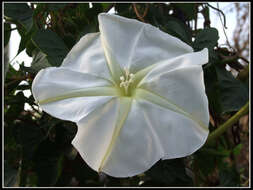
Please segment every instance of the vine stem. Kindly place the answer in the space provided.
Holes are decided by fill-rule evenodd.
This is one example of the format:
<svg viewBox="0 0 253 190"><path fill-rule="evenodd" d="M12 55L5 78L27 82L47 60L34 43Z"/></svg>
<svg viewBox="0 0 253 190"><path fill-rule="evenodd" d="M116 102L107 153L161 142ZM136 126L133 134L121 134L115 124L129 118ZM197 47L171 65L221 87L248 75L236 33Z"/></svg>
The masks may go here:
<svg viewBox="0 0 253 190"><path fill-rule="evenodd" d="M137 8L135 3L133 3L133 7L137 17L139 17L137 18L143 22L145 22L144 18L146 15L148 11L148 4L147 4L143 14L142 16L140 15Z"/></svg>
<svg viewBox="0 0 253 190"><path fill-rule="evenodd" d="M227 121L211 133L208 138L206 144L210 143L212 141L223 134L229 127L233 126L233 124L237 122L240 118L242 116L248 113L249 111L249 102L247 102L240 110Z"/></svg>
<svg viewBox="0 0 253 190"><path fill-rule="evenodd" d="M248 65L241 71L240 71L237 77L237 79L244 81L247 79L248 79L249 75L249 65Z"/></svg>

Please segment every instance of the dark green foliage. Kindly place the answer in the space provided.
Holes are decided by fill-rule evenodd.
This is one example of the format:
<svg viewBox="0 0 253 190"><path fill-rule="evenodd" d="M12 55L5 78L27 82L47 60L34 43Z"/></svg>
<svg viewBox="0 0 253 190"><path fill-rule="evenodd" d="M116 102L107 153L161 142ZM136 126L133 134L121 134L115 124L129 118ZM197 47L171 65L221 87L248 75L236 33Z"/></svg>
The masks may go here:
<svg viewBox="0 0 253 190"><path fill-rule="evenodd" d="M32 16L33 12L31 8L25 3L5 3L4 6L4 14L7 18L8 19L12 20L16 23L23 25L28 32L31 29L33 22Z"/></svg>
<svg viewBox="0 0 253 190"><path fill-rule="evenodd" d="M19 180L19 170L17 169L12 168L7 162L5 159L4 164L4 185L5 187L9 187L18 186Z"/></svg>
<svg viewBox="0 0 253 190"><path fill-rule="evenodd" d="M4 23L4 46L6 46L8 44L10 37L11 32L11 28L10 24L6 23Z"/></svg>
<svg viewBox="0 0 253 190"><path fill-rule="evenodd" d="M57 11L64 8L65 6L66 8L67 3L56 3L58 4L54 3L50 3L46 4L46 5L49 11Z"/></svg>
<svg viewBox="0 0 253 190"><path fill-rule="evenodd" d="M206 91L209 98L210 105L212 109L216 111L218 114L230 112L237 111L244 105L246 104L249 99L249 92L245 84L239 80L235 78L232 74L223 67L220 65L213 65L206 68L205 69L205 77Z"/></svg>
<svg viewBox="0 0 253 190"><path fill-rule="evenodd" d="M213 28L206 28L197 32L196 38L194 42L193 46L196 50L200 50L204 48L208 48L210 52L213 49L217 43L219 37L217 29Z"/></svg>
<svg viewBox="0 0 253 190"><path fill-rule="evenodd" d="M175 7L175 12L177 12L180 16L182 20L186 21L191 20L196 18L196 14L198 9L197 10L198 5L195 3L173 3L172 6Z"/></svg>
<svg viewBox="0 0 253 190"><path fill-rule="evenodd" d="M67 55L68 51L68 48L58 35L52 31L47 29L48 30L40 30L35 33L32 38L32 39L36 45L41 51L47 55L47 58L50 64L54 66L60 66L61 62L62 64L63 58Z"/></svg>
<svg viewBox="0 0 253 190"><path fill-rule="evenodd" d="M51 141L47 139L40 144L36 152L35 163L35 169L37 173L38 177L38 186L53 186L56 184L57 180L60 175L61 171L61 164L63 157L62 153L61 152L58 148L56 143Z"/></svg>
<svg viewBox="0 0 253 190"><path fill-rule="evenodd" d="M149 179L146 184L144 183L145 186L149 186L148 184L156 183L159 186L189 186L193 185L192 183L192 179L188 176L186 174L186 170L185 165L183 159L171 159L173 160L168 160L160 161L157 163L149 170L146 173L147 176L150 177L150 181Z"/></svg>
<svg viewBox="0 0 253 190"><path fill-rule="evenodd" d="M239 187L240 181L240 179L239 174L234 166L232 166L230 167L225 164L224 165L219 172L220 185L218 186L227 187Z"/></svg>
<svg viewBox="0 0 253 190"><path fill-rule="evenodd" d="M238 111L242 106L246 104L249 99L249 92L245 85L240 81L237 79L229 72L224 68L216 67L217 78L220 92L220 100L222 107L222 111L223 113L227 112Z"/></svg>
<svg viewBox="0 0 253 190"><path fill-rule="evenodd" d="M71 49L85 34L99 31L97 17L100 12L107 12L113 7L118 15L141 20L153 25L165 32L180 39L191 46L195 52L208 47L209 53L209 62L203 66L205 87L208 98L210 114L215 122L209 125L210 132L214 131L217 127L223 123L244 105L249 99L249 79L248 75L242 81L235 77L226 69L226 65L234 66L239 60L226 61L230 56L236 54L225 47L220 47L218 43L219 35L217 29L210 27L209 7L204 3L135 3L136 8L142 19L137 15L133 3L93 3L91 8L88 3L39 3L4 3L4 47L8 44L12 30L9 24L14 24L21 37L18 54L24 50L33 59L30 67L26 67L22 62L18 71L10 65L4 81L4 186L51 187L69 187L73 186L86 187L106 186L113 187L154 187L158 186L167 187L216 186L241 186L246 181L240 177L242 173L235 168L235 158L241 154L245 146L242 142L232 143L234 136L229 133L218 138L214 144L205 145L192 155L182 158L159 161L154 166L144 173L133 177L125 178L116 178L97 173L86 164L71 143L78 129L74 123L60 120L38 110L33 96L26 97L23 91L31 89L31 85L35 76L41 69L52 66L60 66L64 58ZM198 12L204 16L204 25L202 29L197 29L189 23L198 19ZM24 109L25 104L32 107L28 110ZM237 64L238 71L244 67Z"/></svg>
<svg viewBox="0 0 253 190"><path fill-rule="evenodd" d="M36 73L41 69L52 66L48 61L47 59L47 55L40 51L38 51L34 50L33 52L33 56L32 56L33 58L30 69L31 71L29 72L33 73Z"/></svg>
<svg viewBox="0 0 253 190"><path fill-rule="evenodd" d="M165 30L170 34L180 39L188 44L192 46L192 37L190 29L181 21L178 19L173 17L169 17L168 20L168 21L165 25Z"/></svg>
<svg viewBox="0 0 253 190"><path fill-rule="evenodd" d="M195 51L197 51L201 50L205 48L208 48L209 54L209 66L210 64L211 63L215 63L217 60L217 56L215 51L214 48L217 44L219 37L217 29L213 28L205 28L205 29L197 31L196 37L193 43L193 47Z"/></svg>

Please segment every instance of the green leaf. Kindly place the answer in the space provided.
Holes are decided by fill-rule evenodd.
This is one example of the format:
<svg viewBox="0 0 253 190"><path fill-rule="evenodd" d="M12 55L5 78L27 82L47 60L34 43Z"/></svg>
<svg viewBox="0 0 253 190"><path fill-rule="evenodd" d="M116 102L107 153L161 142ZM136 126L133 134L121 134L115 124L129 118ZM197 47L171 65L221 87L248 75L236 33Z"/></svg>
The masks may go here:
<svg viewBox="0 0 253 190"><path fill-rule="evenodd" d="M16 21L24 26L28 32L30 30L33 24L33 20L32 18L33 12L31 8L29 7L27 3L5 3L4 6L4 14L7 19L10 19Z"/></svg>
<svg viewBox="0 0 253 190"><path fill-rule="evenodd" d="M19 28L17 29L19 34L20 34L21 38L21 40L19 46L18 53L16 54L19 54L20 53L30 45L30 43L32 43L31 39L33 34L37 31L37 28L34 24L28 32L23 28Z"/></svg>
<svg viewBox="0 0 253 190"><path fill-rule="evenodd" d="M209 103L210 109L214 112L221 113L221 103L219 98L220 96L220 92L218 86L218 81L216 71L214 66L211 62L211 65L204 67L204 76L205 88Z"/></svg>
<svg viewBox="0 0 253 190"><path fill-rule="evenodd" d="M172 3L172 5L176 8L181 10L182 14L184 14L184 18L185 16L184 20L191 20L195 18L196 18L197 14L197 6L196 8L197 4L195 3Z"/></svg>
<svg viewBox="0 0 253 190"><path fill-rule="evenodd" d="M26 31L21 29L18 29L18 31L21 37L21 42L20 40L19 48L17 54L21 53L26 47L26 45L31 38L31 33L26 33Z"/></svg>
<svg viewBox="0 0 253 190"><path fill-rule="evenodd" d="M234 77L231 73L224 68L218 67L219 66L215 67L217 75L219 89L220 97L220 101L222 109L222 113L230 112L234 111L238 111L242 106L246 104L249 98L249 93L247 89L243 83L239 80Z"/></svg>
<svg viewBox="0 0 253 190"><path fill-rule="evenodd" d="M10 37L11 31L11 27L9 23L4 23L4 47L8 44Z"/></svg>
<svg viewBox="0 0 253 190"><path fill-rule="evenodd" d="M49 29L45 29L47 30L40 30L35 33L32 38L32 39L37 47L44 53L47 55L47 58L50 64L54 66L60 66L63 60L66 56L68 52L68 48L67 47L61 38L54 32Z"/></svg>
<svg viewBox="0 0 253 190"><path fill-rule="evenodd" d="M208 48L211 52L217 43L219 38L218 32L216 28L206 28L204 29L199 31L196 36L194 43L193 41L193 46L196 51L202 50L204 48Z"/></svg>
<svg viewBox="0 0 253 190"><path fill-rule="evenodd" d="M186 172L184 164L183 159L173 159L169 160L165 160L157 162L153 167L146 172L144 173L148 176L151 177L151 180L160 183L161 185L180 186L184 186L192 184L192 181L190 177L186 175Z"/></svg>
<svg viewBox="0 0 253 190"><path fill-rule="evenodd" d="M32 40L29 40L26 44L26 54L31 57L33 56L34 49L35 50L39 51L39 50L35 45Z"/></svg>
<svg viewBox="0 0 253 190"><path fill-rule="evenodd" d="M244 83L234 77L231 73L224 68L221 67L216 64L216 65L213 64L208 67L204 68L204 72L205 82L206 91L211 109L218 114L221 114L229 112L238 111L242 106L246 104L249 98L249 93L248 89Z"/></svg>
<svg viewBox="0 0 253 190"><path fill-rule="evenodd" d="M36 73L42 69L45 68L53 66L48 62L48 61L46 57L47 55L40 51L34 51L33 54L33 58L30 69L30 72L35 73Z"/></svg>
<svg viewBox="0 0 253 190"><path fill-rule="evenodd" d="M178 19L174 18L171 17L168 22L167 22L165 26L165 30L170 34L180 39L186 43L190 45L191 45L192 41L191 38L191 34L189 28L182 22Z"/></svg>
<svg viewBox="0 0 253 190"><path fill-rule="evenodd" d="M243 149L243 144L237 144L239 145L235 145L237 146L233 148L233 151L234 155L239 155L241 151L242 147Z"/></svg>

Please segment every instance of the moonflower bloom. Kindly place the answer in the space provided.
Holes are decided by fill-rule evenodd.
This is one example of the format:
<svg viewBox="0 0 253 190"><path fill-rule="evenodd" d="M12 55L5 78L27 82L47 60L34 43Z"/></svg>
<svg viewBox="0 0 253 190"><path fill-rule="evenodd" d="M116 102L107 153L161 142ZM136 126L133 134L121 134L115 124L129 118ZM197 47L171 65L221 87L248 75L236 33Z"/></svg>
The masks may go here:
<svg viewBox="0 0 253 190"><path fill-rule="evenodd" d="M98 16L100 32L87 34L76 44L68 54L60 67L51 67L41 70L34 79L32 86L33 96L43 110L53 116L63 120L69 120L77 123L78 131L72 143L89 166L96 171L105 173L111 176L120 177L134 176L146 171L160 159L169 159L187 156L199 149L205 142L209 132L208 127L209 121L208 102L204 86L202 65L208 62L208 52L206 48L198 52L193 52L192 48L180 40L161 31L157 28L145 23L115 15L102 13Z"/></svg>

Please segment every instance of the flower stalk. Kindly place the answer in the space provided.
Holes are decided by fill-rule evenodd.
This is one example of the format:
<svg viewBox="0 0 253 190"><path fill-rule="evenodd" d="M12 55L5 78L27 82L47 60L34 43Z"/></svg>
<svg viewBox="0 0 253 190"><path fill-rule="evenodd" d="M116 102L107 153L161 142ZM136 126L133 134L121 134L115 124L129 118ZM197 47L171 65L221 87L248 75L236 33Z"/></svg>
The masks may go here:
<svg viewBox="0 0 253 190"><path fill-rule="evenodd" d="M210 134L207 140L206 144L208 144L212 141L220 136L229 128L241 118L241 117L249 112L249 102L247 102L240 110L227 121L214 131Z"/></svg>

